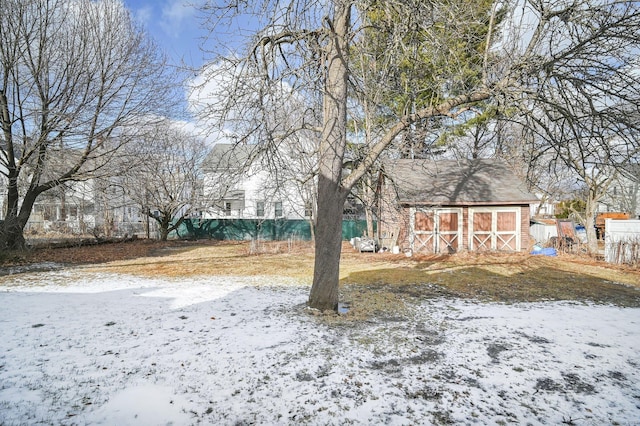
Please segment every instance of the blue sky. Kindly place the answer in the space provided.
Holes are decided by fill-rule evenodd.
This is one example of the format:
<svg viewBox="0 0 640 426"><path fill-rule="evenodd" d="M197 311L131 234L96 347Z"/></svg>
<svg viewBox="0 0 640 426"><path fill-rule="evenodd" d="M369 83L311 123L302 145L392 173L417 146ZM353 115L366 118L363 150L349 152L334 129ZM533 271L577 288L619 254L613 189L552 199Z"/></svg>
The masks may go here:
<svg viewBox="0 0 640 426"><path fill-rule="evenodd" d="M201 28L197 10L193 5L199 0L123 0L126 7L130 10L137 21L144 26L149 33L167 53L175 64L180 64L183 60L187 65L199 68L203 63L203 54L199 48L200 38L206 34Z"/></svg>

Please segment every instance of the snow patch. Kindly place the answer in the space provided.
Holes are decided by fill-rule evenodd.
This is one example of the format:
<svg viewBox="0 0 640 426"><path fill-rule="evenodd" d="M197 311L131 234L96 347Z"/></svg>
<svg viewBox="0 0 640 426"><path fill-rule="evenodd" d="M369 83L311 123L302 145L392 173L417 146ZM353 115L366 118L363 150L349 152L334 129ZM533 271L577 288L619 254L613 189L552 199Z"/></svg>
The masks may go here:
<svg viewBox="0 0 640 426"><path fill-rule="evenodd" d="M181 408L189 404L185 398L177 395L171 387L148 384L133 387L117 392L102 406L83 419L87 422L93 424L110 424L129 425L133 424L150 425L175 424L180 425L189 424L190 416Z"/></svg>
<svg viewBox="0 0 640 426"><path fill-rule="evenodd" d="M340 321L329 324L299 308L307 299L308 287L272 277L205 277L179 280L61 270L0 278L0 424L363 424L556 424L576 422L583 424L635 424L640 416L640 309L558 302L505 305L448 299L426 299L404 317L356 322Z"/></svg>

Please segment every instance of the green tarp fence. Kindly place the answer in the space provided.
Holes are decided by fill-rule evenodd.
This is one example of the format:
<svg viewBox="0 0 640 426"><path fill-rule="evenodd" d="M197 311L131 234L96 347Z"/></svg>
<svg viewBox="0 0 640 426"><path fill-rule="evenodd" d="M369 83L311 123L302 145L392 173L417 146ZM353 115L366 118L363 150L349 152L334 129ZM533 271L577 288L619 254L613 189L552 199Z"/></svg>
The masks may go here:
<svg viewBox="0 0 640 426"><path fill-rule="evenodd" d="M311 233L310 222L303 220L267 219L263 220L247 219L186 219L171 236L184 239L246 240L258 239L267 240L286 240L290 239L311 240ZM366 220L343 220L342 227L343 239L348 240L355 237L361 237L366 232Z"/></svg>

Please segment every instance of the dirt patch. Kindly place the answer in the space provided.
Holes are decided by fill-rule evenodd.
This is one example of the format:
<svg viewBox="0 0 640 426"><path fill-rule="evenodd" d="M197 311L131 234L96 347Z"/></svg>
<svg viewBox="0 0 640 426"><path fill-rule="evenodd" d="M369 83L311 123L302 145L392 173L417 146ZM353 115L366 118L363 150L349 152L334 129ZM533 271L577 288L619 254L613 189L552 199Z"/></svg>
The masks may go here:
<svg viewBox="0 0 640 426"><path fill-rule="evenodd" d="M535 387L536 391L565 392L571 391L572 392L586 394L592 394L596 393L595 386L581 378L580 376L574 373L562 373L563 382L560 383L549 378L541 378L537 380Z"/></svg>

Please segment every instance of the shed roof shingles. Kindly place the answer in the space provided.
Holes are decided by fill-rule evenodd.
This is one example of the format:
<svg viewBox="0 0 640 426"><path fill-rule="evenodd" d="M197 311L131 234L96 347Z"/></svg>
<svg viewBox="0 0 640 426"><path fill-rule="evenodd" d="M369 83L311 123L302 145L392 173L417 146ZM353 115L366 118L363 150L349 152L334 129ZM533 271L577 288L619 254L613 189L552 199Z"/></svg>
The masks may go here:
<svg viewBox="0 0 640 426"><path fill-rule="evenodd" d="M421 160L401 159L386 165L387 176L392 180L398 195L398 200L401 204L444 205L452 206L461 205L520 205L532 203L538 201L537 197L526 190L522 181L501 162L496 160L489 159L459 160Z"/></svg>

